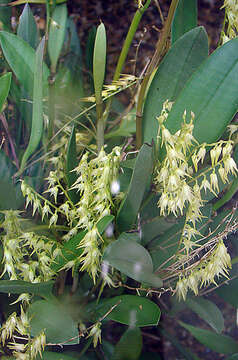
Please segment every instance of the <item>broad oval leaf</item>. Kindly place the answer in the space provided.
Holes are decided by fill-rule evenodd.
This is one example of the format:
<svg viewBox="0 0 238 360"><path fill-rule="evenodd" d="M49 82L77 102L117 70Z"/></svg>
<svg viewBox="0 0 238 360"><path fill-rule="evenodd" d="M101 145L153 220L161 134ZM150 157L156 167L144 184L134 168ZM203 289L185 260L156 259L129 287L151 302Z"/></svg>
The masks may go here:
<svg viewBox="0 0 238 360"><path fill-rule="evenodd" d="M39 42L39 38L37 26L33 15L29 5L25 4L24 8L19 20L19 24L17 30L17 35L20 37L29 44L32 48L36 49L37 46Z"/></svg>
<svg viewBox="0 0 238 360"><path fill-rule="evenodd" d="M238 85L238 39L233 39L222 46L212 53L202 64L189 80L176 101L166 121L166 127L173 133L180 129L183 114L186 108L187 116L190 120L190 114L191 110L195 114L193 135L199 143L212 143L218 140L223 133L226 127L232 119L238 108L238 94L236 90Z"/></svg>
<svg viewBox="0 0 238 360"><path fill-rule="evenodd" d="M34 49L27 43L22 39L16 35L1 30L0 35L0 44L4 55L9 65L16 76L21 83L28 94L32 97L33 91L34 76L35 62L35 57L36 55ZM43 65L43 80L44 94L48 93L47 92L48 84L49 70L44 62Z"/></svg>
<svg viewBox="0 0 238 360"><path fill-rule="evenodd" d="M1 113L4 104L6 100L10 89L11 81L12 74L9 72L0 77L0 111Z"/></svg>
<svg viewBox="0 0 238 360"><path fill-rule="evenodd" d="M155 287L160 287L164 284L161 279L153 273L153 265L151 257L148 251L144 247L128 237L124 233L119 239L110 244L106 249L103 257L103 261L107 264L109 264L119 270L123 273L132 278L147 285Z"/></svg>
<svg viewBox="0 0 238 360"><path fill-rule="evenodd" d="M34 336L38 335L44 328L45 331L47 342L59 344L65 342L68 344L78 344L78 327L77 323L72 318L66 306L56 301L51 301L42 300L36 301L30 305L28 312L29 316L31 319L31 335Z"/></svg>
<svg viewBox="0 0 238 360"><path fill-rule="evenodd" d="M128 191L123 200L118 211L117 220L117 224L120 232L130 230L136 221L136 220L146 189L150 182L152 174L153 166L153 147L145 143L141 148L139 153L137 156L131 180L129 186Z"/></svg>
<svg viewBox="0 0 238 360"><path fill-rule="evenodd" d="M172 25L171 33L172 43L176 41L184 34L197 26L197 0L180 0L176 9Z"/></svg>
<svg viewBox="0 0 238 360"><path fill-rule="evenodd" d="M124 333L117 344L116 344L112 358L112 360L135 360L139 359L141 353L142 347L142 336L141 331L138 327L134 327L132 328L128 328Z"/></svg>
<svg viewBox="0 0 238 360"><path fill-rule="evenodd" d="M60 54L64 41L66 29L67 13L67 8L66 4L62 4L56 6L53 12L52 17L50 24L49 35L48 46L48 50L51 63L51 69L53 73L54 71L55 73L57 64Z"/></svg>
<svg viewBox="0 0 238 360"><path fill-rule="evenodd" d="M140 327L157 325L159 321L161 312L158 306L147 298L134 295L123 295L121 296L117 296L110 299L102 300L95 308L96 313L101 317L102 317L109 312L106 319L110 319L123 324L131 326L135 326Z"/></svg>
<svg viewBox="0 0 238 360"><path fill-rule="evenodd" d="M40 355L35 359L38 360L76 360L76 358L65 354L63 353L47 351L44 351L42 354L42 358ZM82 356L82 360L85 360L84 356L83 358ZM81 360L81 357L80 358Z"/></svg>
<svg viewBox="0 0 238 360"><path fill-rule="evenodd" d="M222 314L218 307L212 302L201 297L197 297L195 298L190 297L186 300L185 304L206 322L218 333L222 332L224 328L224 319Z"/></svg>
<svg viewBox="0 0 238 360"><path fill-rule="evenodd" d="M202 344L210 349L219 353L226 354L230 354L234 353L238 351L238 343L234 339L230 337L225 335L217 334L213 332L186 324L184 322L180 321L179 320L180 325L184 327L186 329Z"/></svg>
<svg viewBox="0 0 238 360"><path fill-rule="evenodd" d="M160 115L163 104L167 99L170 101L175 101L188 80L194 72L208 56L208 39L205 30L201 27L197 27L184 35L174 44L165 57L159 67L152 81L146 99L143 114L143 120L142 124L143 128L143 142L151 142L152 138L156 141L158 130L158 120L155 118Z"/></svg>

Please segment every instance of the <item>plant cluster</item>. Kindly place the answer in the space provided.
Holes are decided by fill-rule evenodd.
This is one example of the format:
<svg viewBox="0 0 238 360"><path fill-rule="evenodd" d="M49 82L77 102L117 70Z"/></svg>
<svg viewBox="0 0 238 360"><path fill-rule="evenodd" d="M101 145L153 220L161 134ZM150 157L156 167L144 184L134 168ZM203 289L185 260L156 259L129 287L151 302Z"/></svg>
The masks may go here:
<svg viewBox="0 0 238 360"><path fill-rule="evenodd" d="M136 31L147 8L154 5L152 0L136 2L136 11L120 54L111 84L105 84L107 48L105 27L103 23L90 32L84 57L82 53L75 23L68 13L65 1L46 1L46 23L44 34L39 32L29 3L24 6L15 34L11 29L8 8L1 14L0 44L2 53L0 85L0 120L7 139L1 143L0 164L2 175L0 197L0 275L1 306L5 320L0 326L0 352L3 359L31 360L40 358L54 360L93 359L150 359L153 354L143 349L141 328L154 326L159 335L168 338L186 359L199 358L189 350L182 346L160 319L161 312L191 333L202 344L219 353L228 355L227 360L238 357L238 344L233 338L223 335L224 319L218 307L203 295L213 291L236 306L237 271L236 240L238 209L230 204L238 186L237 124L234 118L238 102L237 87L238 41L236 37L237 1L224 1L225 17L219 48L208 56L208 38L204 28L197 26L197 0L172 0L152 59L145 71L137 76L123 73L123 68ZM181 306L188 308L201 317L213 330L205 330L179 320ZM113 346L108 343L108 321L118 322L121 339ZM130 89L131 102L126 108L119 102L117 95ZM15 6L24 4L26 0L18 0L9 4ZM165 307L163 297L170 298Z"/></svg>

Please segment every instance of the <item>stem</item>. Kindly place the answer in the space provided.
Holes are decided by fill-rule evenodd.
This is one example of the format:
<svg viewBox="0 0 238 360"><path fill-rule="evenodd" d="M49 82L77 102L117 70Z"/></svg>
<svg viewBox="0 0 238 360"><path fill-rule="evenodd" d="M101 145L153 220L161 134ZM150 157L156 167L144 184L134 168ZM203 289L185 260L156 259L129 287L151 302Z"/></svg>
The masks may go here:
<svg viewBox="0 0 238 360"><path fill-rule="evenodd" d="M97 124L97 145L98 153L99 153L104 144L104 128L103 111L103 106L102 99L100 99L100 102L96 103Z"/></svg>
<svg viewBox="0 0 238 360"><path fill-rule="evenodd" d="M144 79L143 79L139 93L138 99L136 119L136 145L138 150L142 144L142 116L143 106L145 94L150 77L156 67L157 66L166 46L167 41L169 37L172 23L174 16L175 11L177 7L179 0L172 0L169 10L168 16L163 29L160 37L157 43L156 49L151 61L146 72Z"/></svg>
<svg viewBox="0 0 238 360"><path fill-rule="evenodd" d="M54 134L54 130L55 114L55 75L51 70L51 74L49 78L49 122L48 137L48 141L49 143Z"/></svg>
<svg viewBox="0 0 238 360"><path fill-rule="evenodd" d="M138 8L134 16L127 34L126 38L124 42L123 47L118 60L115 72L113 77L113 81L117 81L119 78L121 73L127 56L133 39L139 25L141 19L146 9L149 7L151 0L147 0L144 6L140 8ZM106 121L109 114L110 108L112 101L113 97L112 97L107 101L106 108L104 114L104 122Z"/></svg>

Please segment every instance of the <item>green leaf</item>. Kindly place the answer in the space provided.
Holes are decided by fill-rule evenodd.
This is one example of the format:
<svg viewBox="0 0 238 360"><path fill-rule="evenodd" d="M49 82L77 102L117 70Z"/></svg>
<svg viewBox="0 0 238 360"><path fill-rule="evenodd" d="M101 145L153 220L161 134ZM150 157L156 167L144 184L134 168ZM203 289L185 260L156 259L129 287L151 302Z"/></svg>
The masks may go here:
<svg viewBox="0 0 238 360"><path fill-rule="evenodd" d="M94 91L95 90L96 103L100 103L101 101L101 94L104 81L105 72L106 60L106 34L105 27L103 23L101 23L98 27L97 29L94 47L93 66Z"/></svg>
<svg viewBox="0 0 238 360"><path fill-rule="evenodd" d="M63 353L60 353L48 351L44 351L42 354L42 358L41 356L39 356L35 359L40 360L75 360L75 357L70 356ZM79 358L81 359L81 357ZM82 359L83 360L83 357Z"/></svg>
<svg viewBox="0 0 238 360"><path fill-rule="evenodd" d="M221 333L224 329L224 319L222 314L218 307L212 302L201 297L188 297L185 303L189 308L195 312L198 316L209 324L217 333Z"/></svg>
<svg viewBox="0 0 238 360"><path fill-rule="evenodd" d="M77 176L76 171L72 171L77 167L78 163L76 145L76 138L75 127L73 126L68 146L67 150L66 161L66 176L68 188L69 188L76 182L77 178ZM70 197L74 204L78 202L80 198L80 193L75 189L71 189L73 190L68 190L68 193Z"/></svg>
<svg viewBox="0 0 238 360"><path fill-rule="evenodd" d="M197 26L197 0L180 0L176 9L172 25L171 34L173 44L176 41L184 34Z"/></svg>
<svg viewBox="0 0 238 360"><path fill-rule="evenodd" d="M117 225L121 232L128 230L135 224L142 201L146 190L150 182L153 168L153 147L145 144L141 148L139 153L137 156L135 165L129 187L128 191L123 200L118 211L117 220Z"/></svg>
<svg viewBox="0 0 238 360"><path fill-rule="evenodd" d="M45 42L45 38L44 36L38 47L36 52L35 63L34 79L33 98L32 123L31 129L31 133L28 145L24 153L22 160L20 170L20 174L24 170L24 166L29 158L37 148L40 142L42 136L43 130L43 61Z"/></svg>
<svg viewBox="0 0 238 360"><path fill-rule="evenodd" d="M5 0L0 0L1 7L0 16L1 28L6 31L12 31L11 22L12 13L11 8L10 8Z"/></svg>
<svg viewBox="0 0 238 360"><path fill-rule="evenodd" d="M51 63L51 69L53 73L55 73L57 64L60 54L64 41L66 29L67 13L67 8L66 4L62 4L56 6L53 12L52 17L50 24L49 34L48 47L48 51Z"/></svg>
<svg viewBox="0 0 238 360"><path fill-rule="evenodd" d="M38 335L44 328L45 331L47 342L59 344L65 342L68 344L78 344L78 327L77 323L73 320L69 312L68 307L56 301L51 301L41 300L35 302L29 306L28 314L31 319L31 335L34 336Z"/></svg>
<svg viewBox="0 0 238 360"><path fill-rule="evenodd" d="M158 306L147 298L133 295L123 295L100 301L95 308L96 313L101 317L105 315L107 312L111 311L106 318L132 327L137 326L137 327L150 326L157 325L159 321L161 312ZM111 309L115 306L115 308Z"/></svg>
<svg viewBox="0 0 238 360"><path fill-rule="evenodd" d="M152 137L156 142L158 130L158 120L155 118L160 115L163 104L166 100L175 101L183 88L186 82L208 55L208 41L206 33L201 26L190 31L181 37L171 48L161 63L151 83L145 102L143 114L143 141L151 143Z"/></svg>
<svg viewBox="0 0 238 360"><path fill-rule="evenodd" d="M148 251L141 245L127 237L127 234L123 234L119 239L110 244L106 249L104 253L103 260L107 264L109 264L128 276L132 278L137 281L144 283L147 285L159 288L164 284L161 279L153 273L153 265L151 257Z"/></svg>
<svg viewBox="0 0 238 360"><path fill-rule="evenodd" d="M34 48L35 50L38 45L39 41L39 37L37 28L35 20L29 5L25 4L23 11L20 17L17 32L18 37L20 37L26 42L33 48Z"/></svg>
<svg viewBox="0 0 238 360"><path fill-rule="evenodd" d="M32 283L21 280L0 280L0 293L6 293L17 294L28 293L38 295L44 295L52 293L52 289L54 284L54 281L43 282L41 283Z"/></svg>
<svg viewBox="0 0 238 360"><path fill-rule="evenodd" d="M20 208L24 203L24 199L20 187L20 182L15 184L13 181L13 175L17 172L17 168L5 154L3 150L0 150L0 172L1 176L0 181L0 210L8 210L13 209L15 210Z"/></svg>
<svg viewBox="0 0 238 360"><path fill-rule="evenodd" d="M4 55L9 65L16 76L21 83L28 94L32 97L33 91L34 76L35 66L35 57L36 55L34 49L27 43L22 39L14 34L2 31L0 33L0 44ZM49 71L45 63L43 63L43 78L44 94L48 93L47 92Z"/></svg>
<svg viewBox="0 0 238 360"><path fill-rule="evenodd" d="M100 234L104 234L103 233L106 229L112 222L114 220L114 216L112 215L107 215L103 217L103 218L98 221L96 225L98 230Z"/></svg>
<svg viewBox="0 0 238 360"><path fill-rule="evenodd" d="M178 223L174 225L165 232L157 237L153 239L149 245L149 250L153 261L154 267L157 270L162 264L166 262L166 266L169 266L174 260L174 256L179 248L179 241L181 237L181 233L184 226L185 219L181 218ZM212 213L212 205L208 204L201 209L203 217L197 224L197 229L203 236L211 225L210 220Z"/></svg>
<svg viewBox="0 0 238 360"><path fill-rule="evenodd" d="M209 56L192 76L180 94L171 111L166 121L166 126L173 134L180 128L184 111L186 109L188 118L190 118L190 110L195 114L193 135L199 143L213 143L219 139L236 112L238 107L238 94L236 90L238 85L238 39L233 39L222 46L215 51Z"/></svg>
<svg viewBox="0 0 238 360"><path fill-rule="evenodd" d="M80 257L83 251L83 249L82 248L78 248L78 246L84 237L86 235L87 231L81 231L70 239L69 241L65 242L61 250L62 254L56 258L54 263L52 265L52 269L56 272L57 272L65 265L70 261L74 260ZM114 217L113 215L106 215L106 216L99 220L97 224L97 228L100 234L102 234L110 223L113 221Z"/></svg>
<svg viewBox="0 0 238 360"><path fill-rule="evenodd" d="M11 80L12 74L9 72L0 77L0 112L2 112L2 109L5 102L9 93L11 82Z"/></svg>
<svg viewBox="0 0 238 360"><path fill-rule="evenodd" d="M236 308L238 308L238 295L237 297L238 291L238 278L230 280L227 284L225 284L215 290L218 295L227 302Z"/></svg>
<svg viewBox="0 0 238 360"><path fill-rule="evenodd" d="M138 327L134 327L132 328L128 328L124 333L117 344L116 344L113 356L112 355L112 360L135 360L139 359L141 353L142 347L142 337L140 329Z"/></svg>
<svg viewBox="0 0 238 360"><path fill-rule="evenodd" d="M226 354L230 354L234 353L238 351L238 343L231 338L231 337L224 335L217 334L213 332L203 329L186 324L184 322L180 321L179 322L181 326L182 326L186 329L202 344L210 349L219 353Z"/></svg>

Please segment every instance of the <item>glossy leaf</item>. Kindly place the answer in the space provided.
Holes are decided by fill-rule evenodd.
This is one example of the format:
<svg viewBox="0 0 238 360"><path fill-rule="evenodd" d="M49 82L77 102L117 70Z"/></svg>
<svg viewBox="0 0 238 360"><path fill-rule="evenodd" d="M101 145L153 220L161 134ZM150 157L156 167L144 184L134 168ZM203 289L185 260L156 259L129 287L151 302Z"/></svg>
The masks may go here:
<svg viewBox="0 0 238 360"><path fill-rule="evenodd" d="M1 28L6 31L12 31L11 24L11 19L12 13L10 8L5 0L0 0L1 7L0 16Z"/></svg>
<svg viewBox="0 0 238 360"><path fill-rule="evenodd" d="M128 191L123 200L118 211L117 222L118 227L120 230L120 232L128 230L135 224L142 201L147 187L148 187L152 175L153 165L153 147L146 144L144 144L140 150L139 154L137 156L135 165L129 187Z"/></svg>
<svg viewBox="0 0 238 360"><path fill-rule="evenodd" d="M66 4L62 4L56 6L53 12L52 17L50 24L49 34L48 47L48 51L51 63L51 69L53 73L56 72L56 67L64 41L66 29L67 13L67 8Z"/></svg>
<svg viewBox="0 0 238 360"><path fill-rule="evenodd" d="M45 38L43 38L40 43L37 49L36 54L35 61L36 61L35 65L34 78L33 99L32 120L31 133L28 145L24 153L21 164L20 172L22 172L26 163L29 158L37 148L41 140L42 135L43 131L43 61L45 42Z"/></svg>
<svg viewBox="0 0 238 360"><path fill-rule="evenodd" d="M21 15L19 20L19 24L17 29L17 33L18 37L20 37L26 42L33 48L36 49L37 46L39 42L39 38L38 31L35 20L29 5L27 4L26 4Z"/></svg>
<svg viewBox="0 0 238 360"><path fill-rule="evenodd" d="M2 109L5 102L9 93L11 82L12 74L9 72L0 77L0 112L2 112Z"/></svg>
<svg viewBox="0 0 238 360"><path fill-rule="evenodd" d="M106 60L106 32L105 27L103 23L101 23L98 27L97 29L94 47L93 64L93 71L94 87L96 100L96 104L101 102L101 94L104 81L105 72Z"/></svg>
<svg viewBox="0 0 238 360"><path fill-rule="evenodd" d="M154 303L147 298L134 295L123 295L121 296L117 296L109 299L103 300L96 306L95 310L97 314L101 317L111 310L112 310L106 318L132 327L135 326L139 327L157 325L160 318L161 313L159 307ZM116 307L112 309L115 304Z"/></svg>
<svg viewBox="0 0 238 360"><path fill-rule="evenodd" d="M112 360L136 360L140 358L140 356L142 348L142 337L140 329L138 327L134 327L132 328L128 328L124 333L117 344L116 344L113 356L112 355Z"/></svg>
<svg viewBox="0 0 238 360"><path fill-rule="evenodd" d="M77 167L78 163L76 145L76 138L75 127L73 126L67 150L66 165L66 176L68 188L69 188L76 182L77 178L77 176L76 171L72 171ZM73 202L74 203L78 202L80 198L80 193L76 191L78 190L73 189L68 191L70 198Z"/></svg>
<svg viewBox="0 0 238 360"><path fill-rule="evenodd" d="M192 76L180 94L171 111L166 121L166 125L173 134L180 128L185 108L189 119L191 110L195 115L193 136L200 143L213 143L219 139L236 112L238 107L238 94L236 91L238 84L238 39L233 39L222 46L212 53L202 64Z"/></svg>
<svg viewBox="0 0 238 360"><path fill-rule="evenodd" d="M78 344L78 327L77 322L73 320L71 316L67 307L60 303L56 301L51 301L41 300L35 302L29 306L28 314L31 319L31 335L34 336L38 335L44 328L45 330L46 338L48 343L54 343L58 344L63 342L67 342L67 344Z"/></svg>
<svg viewBox="0 0 238 360"><path fill-rule="evenodd" d="M198 316L210 325L217 333L221 333L224 329L224 319L222 314L218 307L217 307L215 303L212 302L201 297L189 297L185 302L188 307L195 312Z"/></svg>
<svg viewBox="0 0 238 360"><path fill-rule="evenodd" d="M0 280L0 293L6 293L17 294L28 293L38 295L42 295L51 294L54 283L53 281L44 282L40 283L32 283L21 280Z"/></svg>
<svg viewBox="0 0 238 360"><path fill-rule="evenodd" d="M208 41L206 33L201 26L190 31L181 37L172 47L166 55L159 67L152 81L146 99L143 114L143 142L151 142L152 138L156 141L158 130L158 120L155 118L160 115L163 104L167 99L170 101L175 101L188 80L194 72L206 58L208 55Z"/></svg>
<svg viewBox="0 0 238 360"><path fill-rule="evenodd" d="M176 41L184 34L197 26L197 0L180 0L176 9L172 25L171 33L172 43Z"/></svg>
<svg viewBox="0 0 238 360"><path fill-rule="evenodd" d="M226 354L230 354L234 353L238 351L238 342L237 342L232 338L226 335L223 335L217 334L213 332L186 324L185 323L180 321L180 325L184 327L186 329L202 344L210 349L219 353Z"/></svg>
<svg viewBox="0 0 238 360"><path fill-rule="evenodd" d="M117 269L128 276L138 281L150 286L156 287L160 287L164 284L161 279L153 273L153 265L151 257L148 251L144 247L133 240L130 240L124 233L124 236L115 241L108 246L104 252L103 261L108 264Z"/></svg>
<svg viewBox="0 0 238 360"><path fill-rule="evenodd" d="M33 48L21 38L11 33L0 31L0 44L4 55L9 65L24 88L29 95L32 96L33 92L34 75L35 67L35 52ZM43 78L44 94L48 93L47 92L49 71L44 62L43 64Z"/></svg>
<svg viewBox="0 0 238 360"><path fill-rule="evenodd" d="M105 216L101 219L98 221L96 225L98 230L100 234L104 234L103 233L112 222L114 220L114 216L112 215L107 215Z"/></svg>

